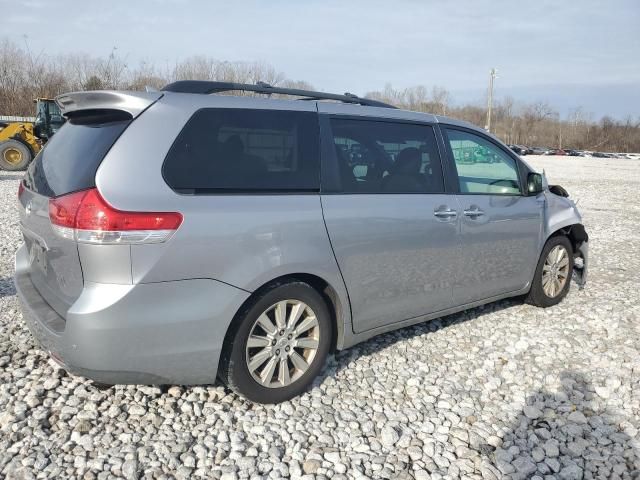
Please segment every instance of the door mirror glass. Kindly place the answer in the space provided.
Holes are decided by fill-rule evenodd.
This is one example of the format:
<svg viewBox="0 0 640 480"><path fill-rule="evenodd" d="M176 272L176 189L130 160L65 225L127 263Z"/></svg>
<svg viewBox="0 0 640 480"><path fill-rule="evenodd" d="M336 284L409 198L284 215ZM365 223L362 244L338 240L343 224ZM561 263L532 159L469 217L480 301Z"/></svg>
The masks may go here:
<svg viewBox="0 0 640 480"><path fill-rule="evenodd" d="M530 172L527 177L527 191L530 196L535 196L543 191L543 182L542 175L538 173Z"/></svg>

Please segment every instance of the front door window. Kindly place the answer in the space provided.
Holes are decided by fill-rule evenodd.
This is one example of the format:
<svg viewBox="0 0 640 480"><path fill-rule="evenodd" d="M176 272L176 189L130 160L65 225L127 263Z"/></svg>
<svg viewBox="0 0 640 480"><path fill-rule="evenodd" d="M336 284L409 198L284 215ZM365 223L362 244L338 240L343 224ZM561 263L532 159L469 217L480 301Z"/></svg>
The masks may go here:
<svg viewBox="0 0 640 480"><path fill-rule="evenodd" d="M460 192L465 193L515 195L521 195L521 190L516 161L501 149L492 143L477 135L464 131L447 128L446 132L452 150L458 177Z"/></svg>

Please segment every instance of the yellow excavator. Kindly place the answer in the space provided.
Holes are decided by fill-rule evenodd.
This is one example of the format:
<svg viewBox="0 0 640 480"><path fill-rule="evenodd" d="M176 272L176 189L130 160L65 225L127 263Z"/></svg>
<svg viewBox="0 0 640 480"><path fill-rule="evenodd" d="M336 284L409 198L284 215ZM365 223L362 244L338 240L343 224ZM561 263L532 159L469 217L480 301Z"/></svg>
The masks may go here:
<svg viewBox="0 0 640 480"><path fill-rule="evenodd" d="M36 116L34 122L24 121L6 121L0 120L0 169L13 171L25 169L52 135L61 127L65 120L58 106L53 99L39 98L33 101L36 105Z"/></svg>

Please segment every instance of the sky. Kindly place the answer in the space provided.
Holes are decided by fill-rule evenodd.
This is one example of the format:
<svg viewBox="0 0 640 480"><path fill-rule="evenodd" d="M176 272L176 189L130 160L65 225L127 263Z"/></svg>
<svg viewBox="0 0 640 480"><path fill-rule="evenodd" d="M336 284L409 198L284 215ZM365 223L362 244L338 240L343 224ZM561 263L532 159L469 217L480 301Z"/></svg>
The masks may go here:
<svg viewBox="0 0 640 480"><path fill-rule="evenodd" d="M629 115L640 118L640 0L538 0L534 1L510 0L385 0L300 0L238 1L138 0L101 2L82 0L0 0L0 35L24 45L25 37L31 51L51 54L84 52L105 58L114 48L132 65L144 61L170 65L193 55L204 55L228 61L259 61L269 63L291 79L308 81L317 89L341 93L347 91L362 95L390 83L395 89L418 85L446 87L455 103L484 103L490 68L499 69L494 91L497 99L509 94L520 102L547 101L564 115L580 105L596 119L608 115L621 119Z"/></svg>

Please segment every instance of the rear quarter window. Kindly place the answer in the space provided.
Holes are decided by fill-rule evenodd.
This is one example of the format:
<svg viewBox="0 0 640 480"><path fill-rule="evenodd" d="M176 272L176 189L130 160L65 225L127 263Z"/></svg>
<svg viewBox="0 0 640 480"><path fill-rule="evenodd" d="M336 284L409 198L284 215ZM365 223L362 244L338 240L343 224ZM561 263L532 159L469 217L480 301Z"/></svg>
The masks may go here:
<svg viewBox="0 0 640 480"><path fill-rule="evenodd" d="M312 112L298 112L271 110L237 109L211 109L198 110L189 120L172 145L163 164L163 175L168 185L178 193L201 194L223 192L294 192L319 191L319 131L317 115Z"/></svg>
<svg viewBox="0 0 640 480"><path fill-rule="evenodd" d="M132 120L131 116L125 112L113 111L91 113L71 118L65 124L46 144L36 157L26 172L25 179L26 186L37 193L50 197L54 197L80 190L95 187L95 178L97 169L108 151Z"/></svg>

